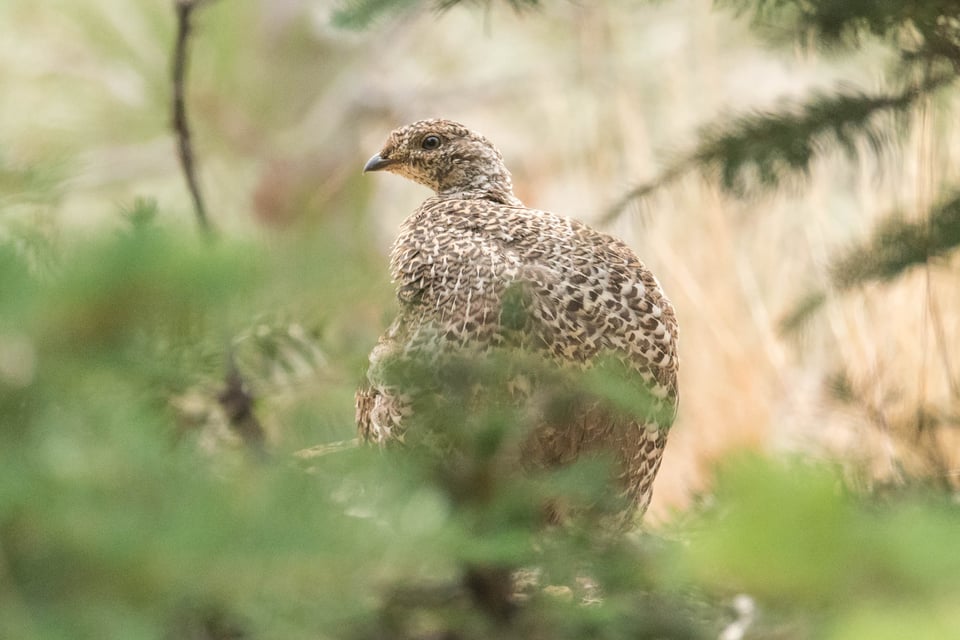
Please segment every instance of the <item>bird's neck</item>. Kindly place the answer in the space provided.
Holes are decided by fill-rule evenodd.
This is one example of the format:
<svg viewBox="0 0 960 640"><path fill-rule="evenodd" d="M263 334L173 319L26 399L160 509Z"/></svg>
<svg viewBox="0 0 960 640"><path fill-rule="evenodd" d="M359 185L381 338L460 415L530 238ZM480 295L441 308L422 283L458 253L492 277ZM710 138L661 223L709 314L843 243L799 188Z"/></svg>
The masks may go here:
<svg viewBox="0 0 960 640"><path fill-rule="evenodd" d="M513 194L512 181L509 172L505 171L501 173L489 174L477 174L469 180L450 187L437 190L437 195L444 198L463 199L482 199L515 206L522 206L522 202Z"/></svg>

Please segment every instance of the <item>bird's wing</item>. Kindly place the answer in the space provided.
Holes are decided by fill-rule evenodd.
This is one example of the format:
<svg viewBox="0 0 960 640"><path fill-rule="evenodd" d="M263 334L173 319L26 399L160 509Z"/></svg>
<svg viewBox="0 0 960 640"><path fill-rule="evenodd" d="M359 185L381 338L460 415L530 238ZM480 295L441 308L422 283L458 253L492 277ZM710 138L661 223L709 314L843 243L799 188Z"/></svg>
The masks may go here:
<svg viewBox="0 0 960 640"><path fill-rule="evenodd" d="M653 393L673 405L676 400L676 321L671 307L653 276L625 244L580 223L546 212L483 201L427 201L403 226L392 252L391 266L401 306L398 318L371 355L371 387L382 387L377 368L387 355L421 355L446 349L483 351L500 345L521 345L559 361L589 365L602 356L612 356L641 377ZM389 415L398 419L403 409L396 408Z"/></svg>
<svg viewBox="0 0 960 640"><path fill-rule="evenodd" d="M502 344L510 331L516 332L514 293L529 306L530 322L523 327L529 344L561 360L585 363L602 354L614 354L668 394L675 393L677 325L673 309L651 272L624 243L579 223L548 212L478 200L433 200L429 200L404 226L393 251L392 268L404 314L413 326L428 328L443 344L481 346ZM414 332L410 340L419 345L421 336Z"/></svg>

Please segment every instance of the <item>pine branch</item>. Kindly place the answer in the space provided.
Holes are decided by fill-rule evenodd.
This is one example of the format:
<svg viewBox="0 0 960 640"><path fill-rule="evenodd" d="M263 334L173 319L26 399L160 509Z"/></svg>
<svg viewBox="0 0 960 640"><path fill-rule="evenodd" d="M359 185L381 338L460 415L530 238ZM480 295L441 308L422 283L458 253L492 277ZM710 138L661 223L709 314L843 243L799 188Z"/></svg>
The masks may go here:
<svg viewBox="0 0 960 640"><path fill-rule="evenodd" d="M707 128L701 133L701 143L691 159L700 167L711 168L717 172L723 188L738 193L746 193L751 187L751 177L761 187L776 187L787 173L807 173L816 155L830 143L838 145L852 155L856 154L857 141L864 138L875 151L881 151L886 133L871 120L877 113L887 111L902 111L910 107L926 90L912 87L903 93L871 96L855 90L843 89L832 95L816 94L805 103L767 114L740 116L728 124L724 123Z"/></svg>
<svg viewBox="0 0 960 640"><path fill-rule="evenodd" d="M213 229L210 223L196 173L196 164L193 152L191 133L185 99L185 80L188 63L188 47L192 26L192 16L195 9L208 0L175 0L175 7L177 18L177 33L173 56L172 89L173 87L172 123L178 146L178 156L185 180L192 199L197 220L202 232L208 236L213 236Z"/></svg>
<svg viewBox="0 0 960 640"><path fill-rule="evenodd" d="M887 220L876 227L870 239L850 248L834 259L830 268L832 285L842 291L874 281L887 281L899 276L912 267L929 263L930 259L946 255L960 247L960 194L945 200L934 207L919 221L906 221L900 213L889 216ZM799 299L780 321L780 332L785 335L798 334L806 324L828 301L828 293L824 290L816 290Z"/></svg>
<svg viewBox="0 0 960 640"><path fill-rule="evenodd" d="M874 230L871 239L860 245L849 249L835 261L831 269L833 282L838 288L845 289L878 280L890 280L913 266L926 263L930 258L946 255L960 246L960 193L936 205L922 220L908 221L899 216L892 216Z"/></svg>
<svg viewBox="0 0 960 640"><path fill-rule="evenodd" d="M904 53L904 60L908 63L933 63L944 61L952 66L954 73L960 74L960 19L957 19L957 23L938 26L932 33L928 34L922 46L915 51Z"/></svg>
<svg viewBox="0 0 960 640"><path fill-rule="evenodd" d="M377 20L386 15L395 14L421 6L425 5L439 12L444 12L458 5L467 3L485 5L493 4L491 0L410 0L344 0L339 8L333 13L333 23L338 27L350 29L361 29L368 28ZM508 5L517 12L530 8L537 8L540 4L540 0L505 0Z"/></svg>
<svg viewBox="0 0 960 640"><path fill-rule="evenodd" d="M778 328L781 335L795 335L800 334L810 320L827 302L828 296L826 291L818 289L808 292L797 300L794 304L781 318L778 324Z"/></svg>
<svg viewBox="0 0 960 640"><path fill-rule="evenodd" d="M745 114L712 124L701 131L699 145L688 155L668 168L659 176L628 191L605 214L604 221L618 217L631 201L645 197L695 169L716 177L723 188L737 195L746 195L753 191L777 187L788 175L807 174L813 161L829 146L839 146L854 158L858 155L858 143L865 140L873 151L881 152L890 136L888 130L875 120L882 112L900 114L910 109L918 100L955 80L953 73L930 78L901 92L882 95L868 95L858 90L842 89L832 94L817 94L804 102L787 106L775 112Z"/></svg>
<svg viewBox="0 0 960 640"><path fill-rule="evenodd" d="M758 31L770 34L790 34L792 40L803 45L812 41L826 48L858 46L864 33L884 39L897 39L909 33L922 39L948 25L949 18L960 19L960 6L953 0L924 0L918 1L884 0L718 0L718 6L732 8L737 14L749 16L752 26Z"/></svg>
<svg viewBox="0 0 960 640"><path fill-rule="evenodd" d="M519 12L531 8L536 8L540 6L540 0L504 0L514 11ZM445 11L453 7L463 3L467 0L437 0L436 4L438 11ZM484 4L488 6L491 4L491 0L470 0L474 4Z"/></svg>
<svg viewBox="0 0 960 640"><path fill-rule="evenodd" d="M406 10L413 9L422 0L347 0L333 13L332 20L334 25L341 28L358 30L368 28L375 21L383 16L391 14L397 14Z"/></svg>

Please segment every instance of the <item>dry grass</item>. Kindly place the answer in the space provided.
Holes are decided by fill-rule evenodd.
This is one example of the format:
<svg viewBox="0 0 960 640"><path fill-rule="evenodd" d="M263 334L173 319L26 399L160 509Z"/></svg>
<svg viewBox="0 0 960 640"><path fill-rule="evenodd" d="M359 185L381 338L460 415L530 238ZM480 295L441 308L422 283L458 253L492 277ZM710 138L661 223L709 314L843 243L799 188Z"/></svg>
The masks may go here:
<svg viewBox="0 0 960 640"><path fill-rule="evenodd" d="M290 224L298 208L346 207L339 195L354 189L374 189L371 207L380 221L375 242L384 253L399 222L425 195L417 186L387 177L360 184L356 173L392 127L424 116L456 118L484 132L502 147L522 198L529 204L592 221L632 183L651 177L692 142L695 126L726 110L761 105L843 77L874 87L880 64L863 58L837 66L808 53L780 54L762 50L731 17L713 12L705 0L679 0L668 4L547 2L544 13L514 16L501 7L490 13L460 9L443 16L421 15L358 34L334 31L325 24L326 10L304 0L249 0L212 6L198 21L194 91L199 155L214 217L223 225L254 235L264 223ZM829 256L867 231L878 214L897 206L908 212L922 211L943 181L959 175L957 131L950 131L949 105L931 105L918 116L914 133L886 158L851 167L843 158L830 158L817 168L805 189L744 203L691 176L629 212L608 229L628 240L659 276L679 311L682 328L682 409L667 451L650 514L662 520L708 486L711 464L742 448L840 457L863 464L863 481L895 481L907 474L950 473L955 484L960 463L957 428L960 299L955 263L916 271L894 285L869 287L831 300L799 336L783 337L778 328L782 316L810 289L825 286ZM0 10L0 53L0 77L15 100L2 108L0 141L7 157L26 164L56 156L70 159L71 184L57 210L67 228L103 216L102 201L122 202L133 194L158 196L161 206L187 212L158 94L172 22L165 24L160 0L141 11L105 0L87 3L94 18L80 28L29 1L12 1ZM97 42L96 15L108 15L119 33L135 33L139 59L129 63ZM111 117L139 108L157 117L136 119L131 140L108 126ZM914 428L918 407L928 407L928 430L918 439ZM273 103L284 117L266 117ZM225 34L244 33L241 46Z"/></svg>

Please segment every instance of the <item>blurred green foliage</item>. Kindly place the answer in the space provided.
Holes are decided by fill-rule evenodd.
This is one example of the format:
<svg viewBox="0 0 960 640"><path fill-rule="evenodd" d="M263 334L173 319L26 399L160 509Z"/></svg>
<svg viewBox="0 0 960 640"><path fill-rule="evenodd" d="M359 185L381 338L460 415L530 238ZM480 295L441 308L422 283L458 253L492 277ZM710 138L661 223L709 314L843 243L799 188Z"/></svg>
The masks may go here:
<svg viewBox="0 0 960 640"><path fill-rule="evenodd" d="M426 8L441 12L463 3L463 0L341 0L337 10L333 15L333 21L336 26L353 29L360 29L370 27L377 19L418 8ZM541 4L539 0L504 0L503 4L507 5L516 11L537 7ZM489 6L495 4L494 0L480 0L473 3Z"/></svg>
<svg viewBox="0 0 960 640"><path fill-rule="evenodd" d="M190 424L172 399L196 389L215 405L229 345L242 353L245 324L305 297L343 301L345 283L358 282L361 274L320 236L310 237L311 258L302 243L278 253L233 239L211 244L151 222L151 203L133 206L128 229L69 242L55 268L38 273L8 242L2 246L3 286L0 314L0 638L316 637L710 638L730 620L723 603L739 592L750 594L760 609L749 638L889 637L907 625L915 638L941 638L956 626L959 512L953 502L925 494L873 500L850 494L834 470L744 459L721 468L714 505L661 535L609 536L583 518L562 527L544 527L540 509L545 499L560 494L593 503L604 500L607 472L601 461L588 461L554 473L522 474L504 457L516 440L516 418L505 408L486 412L456 398L455 388L471 395L479 376L497 375L498 370L447 372L454 394L425 417L419 440L392 452L346 447L314 458L292 456L295 447L351 437L351 372L364 345L329 345L356 300L331 309L315 339L328 371L311 379L315 393L300 394L286 408L280 388L246 368L259 399L255 409L272 426L269 459L258 460L229 438L210 448L210 419ZM536 576L519 603L496 594L515 569ZM442 429L442 448L426 434Z"/></svg>
<svg viewBox="0 0 960 640"><path fill-rule="evenodd" d="M165 4L148 2L137 10L61 1L76 28L97 33L99 63L131 67L147 82L143 109L111 109L54 143L55 154L17 166L0 157L0 638L624 638L715 638L733 618L725 606L738 593L750 594L758 608L747 638L946 638L960 626L958 508L947 496L919 493L880 498L850 494L836 469L745 458L720 469L716 495L657 534L609 535L593 526L589 505L604 506L608 468L600 459L552 472L521 474L506 456L519 437L516 414L494 402L486 412L462 400L478 377L503 373L469 368L448 377L455 391L427 411L408 448L381 452L342 444L354 436L352 395L390 297L383 260L365 239L364 191L348 189L329 202L309 202L329 215L260 243L227 234L214 245L169 222L178 213L147 198L110 214L116 228L63 237L49 221L70 174L59 154L90 141L120 142L166 135L166 43L172 34ZM244 125L262 115L268 125L283 126L324 86L319 79L306 94L290 89L338 69L300 64L279 68L259 47L245 47L253 5L219 2L201 16L206 52L194 69L210 90L196 101L205 114L207 148L249 135ZM232 435L217 399L231 358L244 376L268 436L268 458L252 457ZM645 398L599 370L584 383L627 411L643 410ZM558 493L584 504L586 516L561 527L543 526L542 503ZM116 27L111 10L135 12L138 37ZM512 571L533 576L516 601L510 597ZM301 62L326 53L322 46L294 43ZM296 96L275 111L273 93ZM347 3L370 13L387 3ZM72 77L69 90L95 90ZM257 141L230 147L263 152Z"/></svg>

